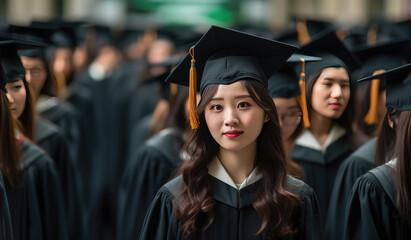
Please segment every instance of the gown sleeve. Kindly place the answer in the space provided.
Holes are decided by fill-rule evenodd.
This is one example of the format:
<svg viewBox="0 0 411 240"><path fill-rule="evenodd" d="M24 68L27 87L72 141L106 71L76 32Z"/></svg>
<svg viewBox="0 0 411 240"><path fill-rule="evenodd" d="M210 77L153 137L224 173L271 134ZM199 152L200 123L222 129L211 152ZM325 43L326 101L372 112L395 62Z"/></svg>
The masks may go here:
<svg viewBox="0 0 411 240"><path fill-rule="evenodd" d="M340 240L343 238L344 230L344 221L345 211L349 195L352 188L357 178L364 174L372 168L372 162L363 159L358 157L352 156L347 159L340 167L337 173L331 197L328 211L328 215L326 219L325 226L325 236L329 239Z"/></svg>
<svg viewBox="0 0 411 240"><path fill-rule="evenodd" d="M44 159L44 161L36 163L37 166L32 167L27 172L27 181L24 182L28 185L28 199L37 199L39 219L41 219L44 240L52 240L59 239L63 240L67 239L67 225L63 197L60 180L54 164L50 159ZM33 210L31 214L36 214ZM33 205L32 209L36 209Z"/></svg>
<svg viewBox="0 0 411 240"><path fill-rule="evenodd" d="M8 240L12 240L12 231L10 215L8 203L6 195L6 191L3 179L1 172L0 173L0 239Z"/></svg>
<svg viewBox="0 0 411 240"><path fill-rule="evenodd" d="M372 174L368 173L359 178L355 183L349 197L347 204L344 228L344 239L359 239L364 240L371 239L375 240L382 239L394 239L393 234L390 229L394 229L391 214L394 207L392 202L384 191L383 188L376 178Z"/></svg>
<svg viewBox="0 0 411 240"><path fill-rule="evenodd" d="M163 240L168 240L181 239L181 236L179 236L179 227L178 220L174 213L173 204L174 197L172 193L164 186L158 191L158 192L151 205L145 217L140 236L140 239Z"/></svg>
<svg viewBox="0 0 411 240"><path fill-rule="evenodd" d="M129 164L120 187L119 196L119 208L118 225L121 230L117 232L117 239L122 239L126 240L131 239L137 239L137 237L140 232L144 219L146 213L157 192L169 179L175 167L174 165L167 160L165 156L149 147L144 147Z"/></svg>
<svg viewBox="0 0 411 240"><path fill-rule="evenodd" d="M322 221L318 201L315 193L313 189L307 185L303 185L299 194L301 201L301 206L299 215L297 223L299 224L297 237L294 239L323 239L322 228Z"/></svg>

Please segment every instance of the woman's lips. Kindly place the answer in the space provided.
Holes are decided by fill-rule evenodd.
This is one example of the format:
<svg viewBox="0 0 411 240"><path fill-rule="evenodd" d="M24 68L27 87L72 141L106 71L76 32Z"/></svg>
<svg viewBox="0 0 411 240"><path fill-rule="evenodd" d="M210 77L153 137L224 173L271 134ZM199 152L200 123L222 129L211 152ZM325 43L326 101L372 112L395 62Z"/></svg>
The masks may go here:
<svg viewBox="0 0 411 240"><path fill-rule="evenodd" d="M329 105L334 109L338 109L342 107L342 104L338 103L333 103Z"/></svg>
<svg viewBox="0 0 411 240"><path fill-rule="evenodd" d="M234 138L237 137L243 133L244 132L238 131L228 131L223 133L226 137L230 138Z"/></svg>

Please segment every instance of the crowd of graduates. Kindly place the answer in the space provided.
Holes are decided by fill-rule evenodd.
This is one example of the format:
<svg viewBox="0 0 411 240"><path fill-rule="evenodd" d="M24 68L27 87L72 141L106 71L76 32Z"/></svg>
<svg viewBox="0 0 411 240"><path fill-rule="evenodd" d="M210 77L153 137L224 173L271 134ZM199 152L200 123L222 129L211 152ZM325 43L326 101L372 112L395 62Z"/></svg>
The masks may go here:
<svg viewBox="0 0 411 240"><path fill-rule="evenodd" d="M262 27L243 26L199 28L177 27L163 27L142 29L112 28L90 23L55 19L48 21L34 21L26 26L0 24L0 240L75 240L182 239L409 239L411 231L411 22L378 21L362 26L342 27L325 21L296 19L282 32L274 32Z"/></svg>

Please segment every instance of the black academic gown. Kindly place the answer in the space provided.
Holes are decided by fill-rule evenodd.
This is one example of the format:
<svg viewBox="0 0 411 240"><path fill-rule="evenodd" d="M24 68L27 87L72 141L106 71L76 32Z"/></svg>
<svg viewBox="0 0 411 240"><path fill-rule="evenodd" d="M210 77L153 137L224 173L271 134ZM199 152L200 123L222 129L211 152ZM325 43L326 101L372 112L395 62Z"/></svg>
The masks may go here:
<svg viewBox="0 0 411 240"><path fill-rule="evenodd" d="M370 171L357 179L354 185L347 204L344 228L344 239L355 240L355 239L368 240L401 240L410 239L411 233L411 228L404 219L401 218L396 207L396 195L391 176L392 169L387 163Z"/></svg>
<svg viewBox="0 0 411 240"><path fill-rule="evenodd" d="M41 116L53 123L60 128L68 144L69 150L72 157L76 162L78 161L81 139L83 139L81 129L82 129L81 125L83 121L79 111L71 104L66 102L61 102L55 97L48 100L50 102L49 106L41 111L37 111Z"/></svg>
<svg viewBox="0 0 411 240"><path fill-rule="evenodd" d="M353 185L358 178L370 170L375 159L376 145L377 140L371 140L363 145L348 157L341 165L337 173L329 205L327 220L325 222L325 235L327 239L335 239L333 240L343 239L345 210L349 195Z"/></svg>
<svg viewBox="0 0 411 240"><path fill-rule="evenodd" d="M58 171L63 193L66 210L67 221L70 239L85 239L85 225L84 207L82 204L82 199L80 193L80 185L74 162L69 152L65 138L61 132L60 128L47 120L37 116L36 121L36 134L35 139L38 145L49 155L56 165Z"/></svg>
<svg viewBox="0 0 411 240"><path fill-rule="evenodd" d="M158 134L147 141L134 157L129 162L122 181L119 192L117 224L116 239L121 240L125 240L138 239L139 234L143 223L146 212L155 196L158 189L168 181L181 162L181 159L179 154L183 141L181 132L175 129L168 128L163 130Z"/></svg>
<svg viewBox="0 0 411 240"><path fill-rule="evenodd" d="M322 216L327 216L329 201L332 191L336 174L340 165L352 152L347 140L347 135L345 135L333 142L326 148L324 153L319 150L296 144L292 150L290 156L293 160L303 168L305 175L305 181L309 186L313 188L318 198L319 203Z"/></svg>
<svg viewBox="0 0 411 240"><path fill-rule="evenodd" d="M13 238L12 228L10 215L8 202L7 200L6 187L5 187L2 175L0 170L0 239L8 240L12 240Z"/></svg>
<svg viewBox="0 0 411 240"><path fill-rule="evenodd" d="M21 167L24 169L23 176L23 181L21 186L16 186L7 189L7 197L11 216L14 240L64 240L68 239L66 219L65 215L63 197L59 176L54 163L44 152L34 145L24 141L21 144L24 156L24 162Z"/></svg>
<svg viewBox="0 0 411 240"><path fill-rule="evenodd" d="M213 177L214 184L213 191L213 196L216 201L214 208L215 214L215 219L211 226L205 231L199 231L190 235L187 239L239 239L243 240L250 239L265 239L261 234L256 236L254 235L260 227L261 221L259 215L253 207L252 203L261 181L257 182L238 190L227 184ZM183 239L179 230L181 225L174 212L173 201L181 193L183 185L181 175L165 185L159 190L148 211L141 232L140 239L160 240L171 239ZM301 201L301 208L294 214L290 224L299 229L294 236L287 236L282 239L321 239L321 222L319 213L318 204L314 191L304 183L291 177L288 177L289 185L287 189L300 197Z"/></svg>

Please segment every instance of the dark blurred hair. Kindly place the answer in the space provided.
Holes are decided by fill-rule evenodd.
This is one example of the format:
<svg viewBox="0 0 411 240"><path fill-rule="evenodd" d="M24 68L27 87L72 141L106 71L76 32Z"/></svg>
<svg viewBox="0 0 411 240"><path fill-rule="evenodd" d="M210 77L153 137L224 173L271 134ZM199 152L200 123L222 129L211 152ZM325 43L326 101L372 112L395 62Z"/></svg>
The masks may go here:
<svg viewBox="0 0 411 240"><path fill-rule="evenodd" d="M376 150L375 161L374 159L373 167L377 167L383 164L392 159L396 138L396 129L390 127L389 123L389 119L395 122L401 112L394 109L388 109L384 118L380 124L377 141Z"/></svg>
<svg viewBox="0 0 411 240"><path fill-rule="evenodd" d="M370 105L370 97L371 81L365 81L358 85L355 91L355 103L354 105L355 115L354 123L359 133L364 135L369 139L376 137L378 129L379 124L375 124L371 125L367 124L364 120L364 118L368 112ZM380 93L386 89L386 81L380 81L379 92Z"/></svg>
<svg viewBox="0 0 411 240"><path fill-rule="evenodd" d="M396 190L396 194L398 211L402 218L406 220L410 228L411 225L411 160L411 111L404 111L400 113L396 122L396 130L397 134L395 147L394 151L394 155L397 159L396 167L394 171L392 171L394 185Z"/></svg>
<svg viewBox="0 0 411 240"><path fill-rule="evenodd" d="M242 80L241 83L245 86L251 97L263 110L269 116L270 120L264 124L260 134L257 139L257 160L255 164L262 177L261 184L253 202L253 206L261 217L261 226L256 234L262 234L268 238L274 238L296 232L287 221L291 216L300 203L300 199L295 195L287 191L284 187L287 181L287 166L277 113L274 103L267 90L261 83L251 80ZM197 108L200 123L199 128L192 132L183 149L187 152L188 159L183 164L179 171L182 175L184 184L182 193L174 200L174 206L177 218L182 222L181 229L185 237L199 230L205 231L213 223L215 216L214 208L215 200L212 195L213 179L208 173L208 165L219 151L219 145L210 134L204 115L205 109L215 93L219 85L213 84L207 86L204 90L199 104ZM203 226L198 226L197 218L207 215L208 219Z"/></svg>

